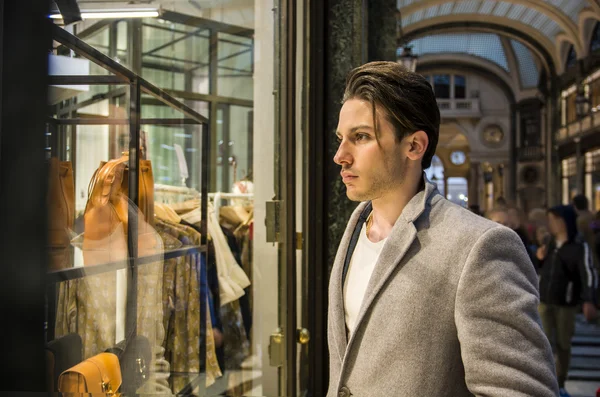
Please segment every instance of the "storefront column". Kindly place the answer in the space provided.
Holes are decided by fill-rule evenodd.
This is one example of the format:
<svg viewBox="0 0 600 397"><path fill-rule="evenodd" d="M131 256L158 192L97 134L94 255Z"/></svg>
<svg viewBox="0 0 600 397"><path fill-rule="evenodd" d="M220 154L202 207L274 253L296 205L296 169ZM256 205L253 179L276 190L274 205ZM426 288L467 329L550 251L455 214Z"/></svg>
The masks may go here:
<svg viewBox="0 0 600 397"><path fill-rule="evenodd" d="M394 0L369 0L368 2L368 61L396 61L397 41L397 2Z"/></svg>

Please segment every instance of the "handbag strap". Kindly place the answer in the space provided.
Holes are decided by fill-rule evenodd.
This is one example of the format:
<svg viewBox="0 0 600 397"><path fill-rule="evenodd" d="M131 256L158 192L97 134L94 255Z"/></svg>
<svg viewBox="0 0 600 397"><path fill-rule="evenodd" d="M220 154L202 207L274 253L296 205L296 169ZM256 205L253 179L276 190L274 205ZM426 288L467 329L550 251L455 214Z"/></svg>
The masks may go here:
<svg viewBox="0 0 600 397"><path fill-rule="evenodd" d="M362 212L359 217L351 238L346 255L344 265L342 277L342 288L344 286L352 256L357 244L363 225L372 211L372 204L370 201L366 206Z"/></svg>

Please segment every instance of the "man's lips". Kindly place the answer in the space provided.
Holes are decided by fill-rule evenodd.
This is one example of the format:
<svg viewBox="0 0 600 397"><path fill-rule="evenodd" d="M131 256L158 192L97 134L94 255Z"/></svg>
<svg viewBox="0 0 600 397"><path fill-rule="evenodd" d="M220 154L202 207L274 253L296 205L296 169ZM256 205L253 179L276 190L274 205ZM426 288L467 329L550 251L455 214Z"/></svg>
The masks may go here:
<svg viewBox="0 0 600 397"><path fill-rule="evenodd" d="M340 173L344 183L347 183L357 178L357 176L346 172L342 172Z"/></svg>

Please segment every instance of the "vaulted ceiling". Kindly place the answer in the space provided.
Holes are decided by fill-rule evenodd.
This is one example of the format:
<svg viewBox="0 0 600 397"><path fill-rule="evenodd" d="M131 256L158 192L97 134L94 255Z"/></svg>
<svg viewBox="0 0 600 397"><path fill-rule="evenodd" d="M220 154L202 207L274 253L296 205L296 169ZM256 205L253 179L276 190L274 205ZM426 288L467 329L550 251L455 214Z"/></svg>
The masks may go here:
<svg viewBox="0 0 600 397"><path fill-rule="evenodd" d="M533 71L545 69L549 76L563 73L568 50L572 45L578 58L584 58L588 54L590 30L600 18L600 0L397 0L400 42L412 42L417 53L461 53L485 59L498 65L510 73L518 73L522 87L533 86L535 79ZM515 70L510 70L510 63L506 61L511 55L517 58Z"/></svg>

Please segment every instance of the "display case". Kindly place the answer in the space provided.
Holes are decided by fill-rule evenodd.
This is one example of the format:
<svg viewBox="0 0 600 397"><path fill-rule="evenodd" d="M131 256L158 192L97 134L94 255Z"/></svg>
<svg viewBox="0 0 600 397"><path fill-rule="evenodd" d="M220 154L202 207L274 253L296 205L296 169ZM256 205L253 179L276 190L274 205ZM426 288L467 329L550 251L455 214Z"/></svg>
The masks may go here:
<svg viewBox="0 0 600 397"><path fill-rule="evenodd" d="M49 267L46 279L46 344L49 389L53 391L176 395L203 394L202 389L221 372L214 356L214 341L209 310L211 296L207 285L208 243L208 206L210 134L208 119L121 64L58 26L52 26L56 48L68 49L70 55L51 54L49 117L45 133L47 140L46 156L49 164L48 215L48 237ZM102 379L98 384L93 383L98 370Z"/></svg>

